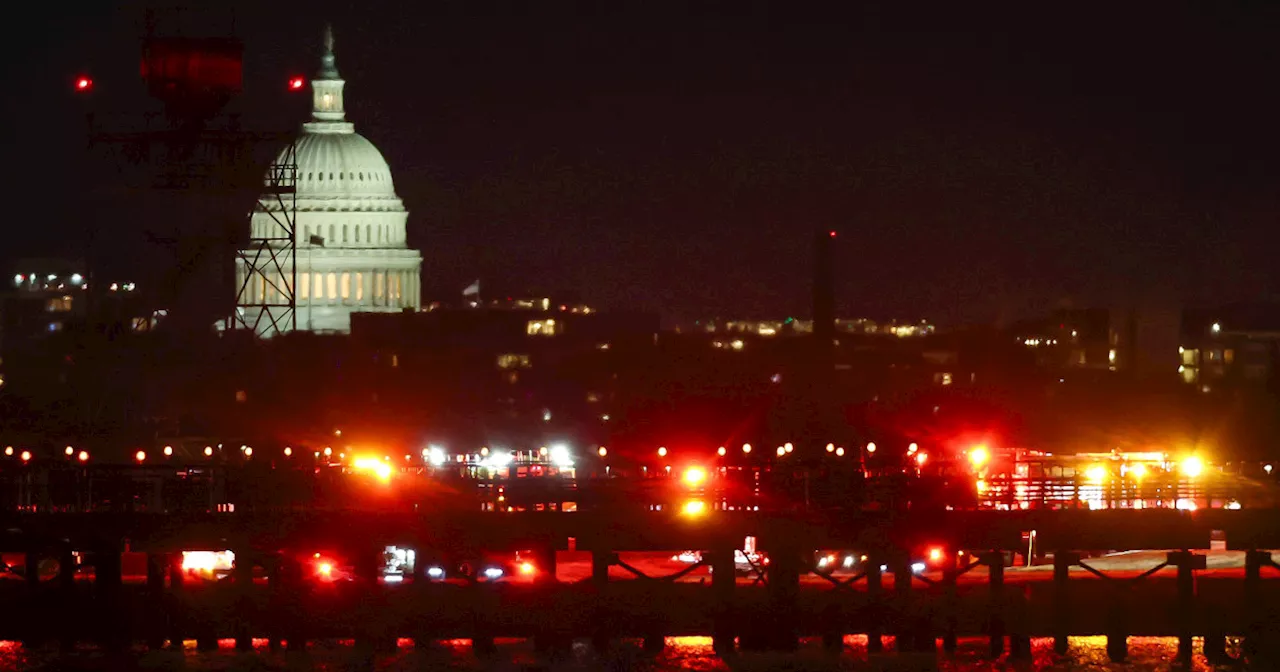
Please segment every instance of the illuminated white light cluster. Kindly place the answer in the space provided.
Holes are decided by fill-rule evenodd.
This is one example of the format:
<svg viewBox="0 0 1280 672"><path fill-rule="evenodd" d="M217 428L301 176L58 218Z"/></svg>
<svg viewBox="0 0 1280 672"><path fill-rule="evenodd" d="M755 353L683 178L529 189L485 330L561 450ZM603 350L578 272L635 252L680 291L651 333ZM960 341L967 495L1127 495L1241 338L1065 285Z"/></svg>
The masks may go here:
<svg viewBox="0 0 1280 672"><path fill-rule="evenodd" d="M423 457L427 459L432 466L441 466L448 461L448 457L444 449L439 446L431 445L428 448L423 450Z"/></svg>
<svg viewBox="0 0 1280 672"><path fill-rule="evenodd" d="M183 551L182 556L182 566L184 570L191 572L212 572L216 570L229 570L233 567L235 559L235 552L229 551Z"/></svg>
<svg viewBox="0 0 1280 672"><path fill-rule="evenodd" d="M572 456L567 445L563 444L555 444L550 447L550 459L553 465L563 468L572 467L574 463Z"/></svg>
<svg viewBox="0 0 1280 672"><path fill-rule="evenodd" d="M509 451L499 450L494 450L489 453L486 458L480 461L480 465L491 468L501 468L510 465L514 459L513 455ZM482 454L485 452L482 449Z"/></svg>

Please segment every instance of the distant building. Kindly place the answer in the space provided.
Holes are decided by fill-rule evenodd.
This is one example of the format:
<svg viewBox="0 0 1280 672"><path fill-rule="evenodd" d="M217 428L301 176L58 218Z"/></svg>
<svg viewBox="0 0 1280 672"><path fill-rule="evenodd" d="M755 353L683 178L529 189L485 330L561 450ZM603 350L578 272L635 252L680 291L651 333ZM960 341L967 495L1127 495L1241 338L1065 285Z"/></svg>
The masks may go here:
<svg viewBox="0 0 1280 672"><path fill-rule="evenodd" d="M100 287L90 287L88 272L80 261L44 258L19 260L10 267L9 282L0 289L0 381L0 385L18 383L20 378L57 378L70 351L70 335L92 324L114 333L146 330L154 324L153 319L136 317L145 313L138 304L141 299L133 282L106 282Z"/></svg>
<svg viewBox="0 0 1280 672"><path fill-rule="evenodd" d="M753 320L721 319L700 320L689 326L677 327L678 332L735 335L750 335L766 337L813 334L813 321L791 318L779 320ZM923 320L916 322L903 322L895 321L879 322L868 319L835 319L835 332L837 337L842 334L867 335L883 335L901 337L913 337L930 335L936 332L935 326Z"/></svg>
<svg viewBox="0 0 1280 672"><path fill-rule="evenodd" d="M321 69L311 81L313 96L312 121L305 123L296 144L297 179L296 264L296 322L298 330L331 333L349 333L352 313L391 312L419 308L421 253L406 246L406 208L394 189L390 168L377 148L344 119L344 82L336 67L331 33L327 31ZM239 308L253 324L260 304L280 300L275 285L251 275L245 303ZM259 207L250 220L256 236L267 238L279 229L278 214ZM238 262L237 287L246 281L245 263ZM290 279L278 278L276 285L286 286Z"/></svg>
<svg viewBox="0 0 1280 672"><path fill-rule="evenodd" d="M1256 385L1263 386L1271 384L1276 374L1280 356L1280 304L1235 304L1211 309L1184 310L1181 323L1178 373L1185 383L1198 386L1203 392L1209 392L1220 386Z"/></svg>
<svg viewBox="0 0 1280 672"><path fill-rule="evenodd" d="M659 319L657 315L618 313L600 313L587 307L553 304L549 299L511 300L497 307L467 308L434 307L428 311L393 314L358 313L352 314L352 335L359 345L392 351L483 351L522 359L542 350L589 349L608 350L618 345L651 343L659 331Z"/></svg>
<svg viewBox="0 0 1280 672"><path fill-rule="evenodd" d="M1042 318L1020 321L1010 328L1012 338L1035 355L1037 364L1046 368L1076 368L1102 370L1117 370L1121 364L1118 348L1120 338L1116 326L1112 323L1110 311L1103 308L1087 309L1067 309L1057 310Z"/></svg>
<svg viewBox="0 0 1280 672"><path fill-rule="evenodd" d="M418 412L442 413L455 420L438 419L431 430L459 436L483 431L490 441L534 441L537 436L572 438L578 444L603 441L613 418L619 367L634 367L650 360L660 327L658 315L601 313L582 306L575 308L538 300L500 302L503 307L443 308L397 314L353 313L351 343L361 361L358 375L380 399L419 400Z"/></svg>
<svg viewBox="0 0 1280 672"><path fill-rule="evenodd" d="M79 262L59 259L29 259L14 263L11 284L0 293L0 352L18 349L63 330L69 321L84 316L88 296L85 269Z"/></svg>

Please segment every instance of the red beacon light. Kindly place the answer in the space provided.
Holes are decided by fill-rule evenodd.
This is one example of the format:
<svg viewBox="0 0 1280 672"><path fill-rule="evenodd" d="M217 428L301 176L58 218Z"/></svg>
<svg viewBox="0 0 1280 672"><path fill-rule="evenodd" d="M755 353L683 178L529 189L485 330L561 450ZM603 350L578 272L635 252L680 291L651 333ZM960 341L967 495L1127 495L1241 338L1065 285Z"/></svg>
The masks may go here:
<svg viewBox="0 0 1280 672"><path fill-rule="evenodd" d="M90 77L83 75L76 77L74 84L74 89L78 92L87 92L93 89L93 81Z"/></svg>
<svg viewBox="0 0 1280 672"><path fill-rule="evenodd" d="M305 85L305 81L303 77L299 76L295 76L290 78L288 82L288 90L293 91L299 91L303 89Z"/></svg>

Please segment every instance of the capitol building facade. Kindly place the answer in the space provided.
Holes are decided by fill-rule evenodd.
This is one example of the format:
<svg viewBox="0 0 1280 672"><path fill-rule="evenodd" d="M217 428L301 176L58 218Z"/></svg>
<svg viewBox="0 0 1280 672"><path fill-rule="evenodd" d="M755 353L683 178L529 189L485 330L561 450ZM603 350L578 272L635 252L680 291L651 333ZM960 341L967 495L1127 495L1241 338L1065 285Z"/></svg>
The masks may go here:
<svg viewBox="0 0 1280 672"><path fill-rule="evenodd" d="M296 329L328 333L349 333L352 312L398 312L420 308L421 254L405 244L407 211L395 191L390 168L378 149L368 140L354 131L354 125L345 118L344 85L335 64L332 34L327 31L321 69L311 81L313 104L312 120L304 124L295 146L297 167L296 220ZM255 274L241 293L239 309L251 323L255 304L270 303L281 298L276 288ZM269 238L272 230L280 231L279 214L270 211L259 206L250 219L254 238ZM247 272L244 261L237 262L237 287L244 286ZM284 152L276 163L287 162Z"/></svg>

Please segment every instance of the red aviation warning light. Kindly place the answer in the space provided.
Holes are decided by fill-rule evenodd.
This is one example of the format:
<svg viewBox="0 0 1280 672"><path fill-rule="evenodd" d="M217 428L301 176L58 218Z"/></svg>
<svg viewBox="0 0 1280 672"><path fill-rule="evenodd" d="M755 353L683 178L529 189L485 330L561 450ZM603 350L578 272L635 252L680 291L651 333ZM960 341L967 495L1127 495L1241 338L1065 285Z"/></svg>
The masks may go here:
<svg viewBox="0 0 1280 672"><path fill-rule="evenodd" d="M75 78L74 83L74 90L77 92L88 92L92 90L93 86L93 80L86 75L80 75Z"/></svg>
<svg viewBox="0 0 1280 672"><path fill-rule="evenodd" d="M834 230L830 230L828 234L830 238L836 238L838 233Z"/></svg>
<svg viewBox="0 0 1280 672"><path fill-rule="evenodd" d="M305 85L305 81L303 77L299 76L294 76L289 79L288 84L288 91L299 91L303 89Z"/></svg>

